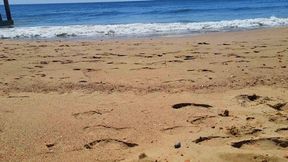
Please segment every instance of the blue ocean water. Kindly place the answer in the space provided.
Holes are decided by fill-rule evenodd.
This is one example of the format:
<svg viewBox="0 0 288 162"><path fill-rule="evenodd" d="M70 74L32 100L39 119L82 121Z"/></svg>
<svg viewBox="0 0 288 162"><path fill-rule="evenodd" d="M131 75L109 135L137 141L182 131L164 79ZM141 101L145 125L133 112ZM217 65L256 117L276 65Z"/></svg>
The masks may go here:
<svg viewBox="0 0 288 162"><path fill-rule="evenodd" d="M12 14L16 24L14 28L8 29L0 29L0 37L5 38L42 38L65 37L96 37L139 36L162 35L219 31L241 30L268 27L281 26L288 26L288 0L154 0L150 1L122 2L88 3L60 4L11 5ZM0 6L0 12L4 14L3 6Z"/></svg>

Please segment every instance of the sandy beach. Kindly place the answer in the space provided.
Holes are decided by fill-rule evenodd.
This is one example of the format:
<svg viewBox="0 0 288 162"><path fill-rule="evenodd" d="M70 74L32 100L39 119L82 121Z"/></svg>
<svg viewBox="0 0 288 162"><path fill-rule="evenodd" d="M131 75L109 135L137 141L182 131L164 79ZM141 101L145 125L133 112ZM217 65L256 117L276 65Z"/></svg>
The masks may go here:
<svg viewBox="0 0 288 162"><path fill-rule="evenodd" d="M103 161L192 162L244 162L284 162L288 160L288 28L276 28L246 31L204 34L197 36L108 40L58 40L52 41L38 40L0 40L0 161Z"/></svg>

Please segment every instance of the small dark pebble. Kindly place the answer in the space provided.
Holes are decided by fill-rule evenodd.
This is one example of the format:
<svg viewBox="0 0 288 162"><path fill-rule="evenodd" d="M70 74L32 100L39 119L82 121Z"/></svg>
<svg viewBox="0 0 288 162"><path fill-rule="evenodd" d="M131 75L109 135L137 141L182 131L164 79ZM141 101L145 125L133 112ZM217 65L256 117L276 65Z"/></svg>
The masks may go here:
<svg viewBox="0 0 288 162"><path fill-rule="evenodd" d="M219 114L219 116L226 117L230 116L229 115L229 111L227 110L226 109L223 113Z"/></svg>
<svg viewBox="0 0 288 162"><path fill-rule="evenodd" d="M174 147L176 149L180 148L181 147L181 143L179 142L175 144Z"/></svg>
<svg viewBox="0 0 288 162"><path fill-rule="evenodd" d="M228 117L229 115L229 111L227 110L225 110L223 114L223 116Z"/></svg>

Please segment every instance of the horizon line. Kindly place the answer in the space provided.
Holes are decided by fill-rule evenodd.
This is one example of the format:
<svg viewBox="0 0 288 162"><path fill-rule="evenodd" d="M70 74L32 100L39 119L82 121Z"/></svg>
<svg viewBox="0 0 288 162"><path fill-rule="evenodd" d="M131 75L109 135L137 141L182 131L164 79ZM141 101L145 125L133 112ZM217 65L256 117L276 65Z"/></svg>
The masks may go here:
<svg viewBox="0 0 288 162"><path fill-rule="evenodd" d="M81 4L96 3L108 3L123 2L139 2L144 1L142 2L147 1L155 1L153 0L112 0L110 1L102 1L94 2L90 1L86 2L52 2L44 3L46 2L42 3L10 3L10 5L38 5L53 4ZM0 6L1 6L5 5L1 3Z"/></svg>

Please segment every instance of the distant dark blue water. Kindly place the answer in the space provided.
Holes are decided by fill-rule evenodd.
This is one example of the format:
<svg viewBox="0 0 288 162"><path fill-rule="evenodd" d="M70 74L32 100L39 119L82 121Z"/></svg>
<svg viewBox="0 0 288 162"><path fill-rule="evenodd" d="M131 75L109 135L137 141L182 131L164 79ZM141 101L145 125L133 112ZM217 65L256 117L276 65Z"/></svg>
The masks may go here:
<svg viewBox="0 0 288 162"><path fill-rule="evenodd" d="M238 29L245 29L280 26L288 26L288 0L155 0L153 1L122 2L59 4L17 5L11 5L12 14L16 23L14 29L0 29L0 37L5 38L42 38L65 37L98 37L121 36L139 36L160 35L217 31L226 31ZM0 6L0 12L4 14L3 6Z"/></svg>

